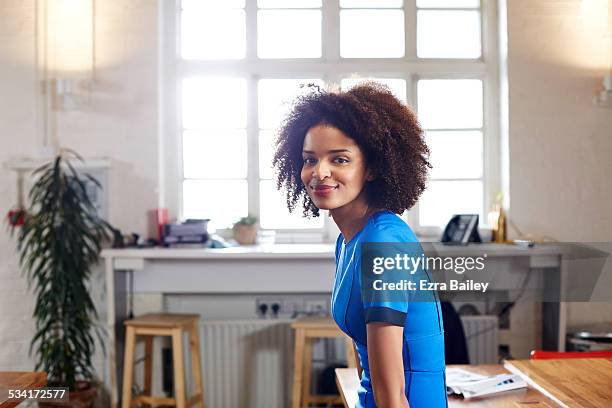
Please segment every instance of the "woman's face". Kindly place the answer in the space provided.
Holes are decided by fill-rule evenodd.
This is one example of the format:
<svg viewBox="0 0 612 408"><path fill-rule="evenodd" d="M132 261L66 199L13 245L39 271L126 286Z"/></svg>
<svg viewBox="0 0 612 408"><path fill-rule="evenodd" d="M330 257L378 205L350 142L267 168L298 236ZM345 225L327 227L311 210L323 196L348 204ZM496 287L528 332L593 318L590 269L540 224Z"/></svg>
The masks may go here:
<svg viewBox="0 0 612 408"><path fill-rule="evenodd" d="M338 129L331 126L317 125L307 131L303 145L303 165L301 173L301 179L307 191L317 208L325 210L333 210L344 206L359 198L365 202L365 197L362 193L365 182L372 179L366 165L364 154L354 140Z"/></svg>

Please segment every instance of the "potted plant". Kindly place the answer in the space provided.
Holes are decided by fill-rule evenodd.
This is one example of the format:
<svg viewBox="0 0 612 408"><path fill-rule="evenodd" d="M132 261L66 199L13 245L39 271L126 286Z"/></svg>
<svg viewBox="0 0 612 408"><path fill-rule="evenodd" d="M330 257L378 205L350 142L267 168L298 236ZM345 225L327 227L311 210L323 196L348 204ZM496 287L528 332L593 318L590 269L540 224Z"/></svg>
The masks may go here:
<svg viewBox="0 0 612 408"><path fill-rule="evenodd" d="M239 219L233 226L233 234L234 238L239 244L244 245L252 245L256 243L257 231L257 217L250 215L246 216Z"/></svg>
<svg viewBox="0 0 612 408"><path fill-rule="evenodd" d="M48 403L53 406L90 407L97 393L97 385L93 371L92 358L95 349L94 332L103 345L100 328L97 323L98 315L87 287L92 268L99 260L101 246L110 236L110 225L98 216L97 211L87 192L86 178L100 187L99 182L91 176L78 174L70 160L83 160L74 151L62 150L55 160L36 169L33 174L35 181L29 193L30 205L20 211L23 221L22 225L11 224L11 232L19 228L17 241L20 254L20 265L36 298L33 316L35 321L35 333L30 346L30 355L36 347L36 370L42 369L48 374L48 387L69 387L69 403Z"/></svg>

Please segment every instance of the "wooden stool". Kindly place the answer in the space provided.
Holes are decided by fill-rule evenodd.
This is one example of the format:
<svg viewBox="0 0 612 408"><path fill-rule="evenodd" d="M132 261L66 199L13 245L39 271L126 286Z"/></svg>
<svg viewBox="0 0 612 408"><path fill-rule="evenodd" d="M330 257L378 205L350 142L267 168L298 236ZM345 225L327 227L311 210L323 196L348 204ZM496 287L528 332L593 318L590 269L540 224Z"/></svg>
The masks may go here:
<svg viewBox="0 0 612 408"><path fill-rule="evenodd" d="M125 321L127 329L125 348L122 408L129 408L133 405L142 404L151 406L166 405L173 405L179 408L186 408L198 403L199 408L204 408L204 397L202 387L202 377L198 325L199 315L189 314L146 314L134 319ZM172 342L175 398L155 397L151 396L153 340L153 336L171 336ZM133 379L134 352L136 344L137 336L143 336L145 344L145 361L144 394L132 398L131 392ZM192 374L194 379L195 395L188 399L186 397L185 377L183 359L183 345L182 336L184 332L189 333L189 340L191 352Z"/></svg>
<svg viewBox="0 0 612 408"><path fill-rule="evenodd" d="M292 390L292 408L300 408L305 405L307 406L312 403L325 403L329 408L333 404L343 404L341 396L327 395L315 395L311 394L311 383L312 353L313 339L318 338L345 338L348 367L356 367L356 362L352 340L341 331L331 317L305 317L297 320L291 325L295 332L294 379Z"/></svg>

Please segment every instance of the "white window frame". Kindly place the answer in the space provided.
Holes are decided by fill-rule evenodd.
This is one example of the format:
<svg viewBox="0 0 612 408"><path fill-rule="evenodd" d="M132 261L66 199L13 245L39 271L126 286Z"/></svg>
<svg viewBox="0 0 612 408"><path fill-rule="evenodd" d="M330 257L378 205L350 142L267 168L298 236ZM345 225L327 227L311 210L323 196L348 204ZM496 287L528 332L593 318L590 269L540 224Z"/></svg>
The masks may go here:
<svg viewBox="0 0 612 408"><path fill-rule="evenodd" d="M363 76L402 78L406 80L407 102L417 109L416 90L418 79L443 79L470 78L483 80L483 135L483 209L485 214L495 201L495 194L501 190L500 145L500 98L498 20L497 2L481 0L482 56L477 59L430 59L416 58L416 0L404 0L406 51L404 58L381 59L340 58L339 15L339 0L323 0L322 15L322 57L305 59L257 59L257 7L256 0L246 0L246 58L242 60L210 61L180 61L178 21L181 0L158 1L159 83L158 105L159 111L159 205L166 208L180 219L182 215L182 150L180 132L180 79L190 75L204 74L242 77L247 79L247 134L249 158L247 179L249 199L249 213L259 214L259 194L257 102L256 88L258 79L303 78L318 77L329 83L339 84L340 80L356 72ZM334 223L322 212L325 222L324 230L277 230L277 241L312 242L334 242L338 232ZM418 221L418 204L406 214L406 219L419 236L439 237L440 227L420 227ZM481 225L486 224L486 220L481 220Z"/></svg>

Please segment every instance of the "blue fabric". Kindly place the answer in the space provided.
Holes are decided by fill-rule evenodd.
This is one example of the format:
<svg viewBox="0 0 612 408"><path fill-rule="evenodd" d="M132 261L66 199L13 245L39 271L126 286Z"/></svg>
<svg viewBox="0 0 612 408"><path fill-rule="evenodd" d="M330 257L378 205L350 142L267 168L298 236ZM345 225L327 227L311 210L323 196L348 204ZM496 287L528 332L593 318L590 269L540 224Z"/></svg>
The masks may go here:
<svg viewBox="0 0 612 408"><path fill-rule="evenodd" d="M444 334L440 304L436 296L432 301L396 302L371 303L363 301L361 293L361 244L369 242L384 242L417 243L418 240L408 225L397 215L389 211L381 211L372 215L362 230L346 244L341 233L337 240L335 253L336 263L336 271L332 299L332 315L339 327L354 340L363 371L361 379L358 408L376 408L371 384L368 357L366 323L375 321L388 323L404 327L402 356L405 375L405 392L411 408L439 408L448 406L445 379Z"/></svg>

